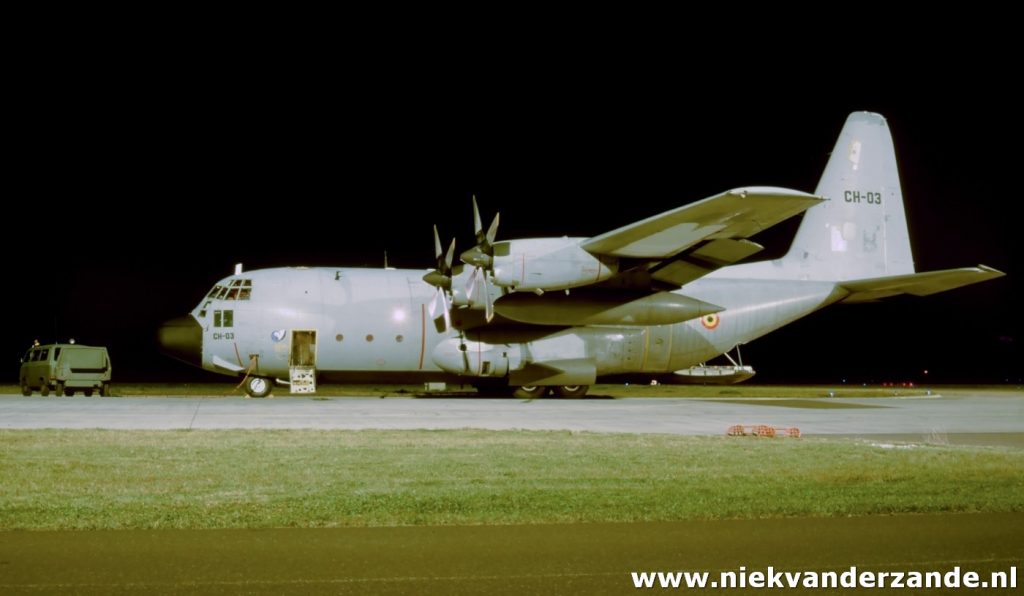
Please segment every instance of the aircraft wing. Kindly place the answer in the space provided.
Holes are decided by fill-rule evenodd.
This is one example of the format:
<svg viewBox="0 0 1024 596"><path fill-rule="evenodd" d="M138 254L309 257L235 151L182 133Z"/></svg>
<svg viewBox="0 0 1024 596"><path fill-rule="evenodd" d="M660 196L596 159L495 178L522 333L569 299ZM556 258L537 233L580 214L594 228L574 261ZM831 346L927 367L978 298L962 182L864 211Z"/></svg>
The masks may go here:
<svg viewBox="0 0 1024 596"><path fill-rule="evenodd" d="M799 191L773 187L751 187L731 190L648 218L591 238L581 244L582 248L593 254L642 259L668 259L703 241L724 239L733 240L745 238L804 211L824 199Z"/></svg>
<svg viewBox="0 0 1024 596"><path fill-rule="evenodd" d="M841 282L841 286L851 293L840 301L846 303L867 302L901 294L924 296L1003 276L1003 272L983 265L979 266L870 279Z"/></svg>

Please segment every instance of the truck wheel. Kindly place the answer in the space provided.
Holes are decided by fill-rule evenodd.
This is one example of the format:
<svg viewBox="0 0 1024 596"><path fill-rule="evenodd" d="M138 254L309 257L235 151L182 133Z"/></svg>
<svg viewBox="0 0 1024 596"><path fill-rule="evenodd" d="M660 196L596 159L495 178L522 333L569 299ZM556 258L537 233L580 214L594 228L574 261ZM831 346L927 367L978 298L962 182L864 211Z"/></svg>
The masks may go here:
<svg viewBox="0 0 1024 596"><path fill-rule="evenodd" d="M60 396L65 394L65 387L64 383L60 382L59 382L55 384L55 389L54 393L56 396Z"/></svg>
<svg viewBox="0 0 1024 596"><path fill-rule="evenodd" d="M110 383L103 383L100 388L99 395L105 397L110 397Z"/></svg>
<svg viewBox="0 0 1024 596"><path fill-rule="evenodd" d="M63 394L68 397L70 397L74 396L75 391L73 387L65 387Z"/></svg>
<svg viewBox="0 0 1024 596"><path fill-rule="evenodd" d="M32 390L23 380L21 387L21 391L23 396L29 396L32 394Z"/></svg>
<svg viewBox="0 0 1024 596"><path fill-rule="evenodd" d="M584 385L567 385L565 386L557 386L553 388L553 391L556 396L566 398L578 398L583 397L587 392L590 386Z"/></svg>
<svg viewBox="0 0 1024 596"><path fill-rule="evenodd" d="M40 395L43 396L48 396L50 392L50 388L48 384L43 384L40 388Z"/></svg>
<svg viewBox="0 0 1024 596"><path fill-rule="evenodd" d="M545 386L519 386L513 392L513 397L525 399L534 399L542 397L547 393L549 387Z"/></svg>
<svg viewBox="0 0 1024 596"><path fill-rule="evenodd" d="M83 390L83 394L87 397L91 397L93 393L93 389L91 388L87 388Z"/></svg>
<svg viewBox="0 0 1024 596"><path fill-rule="evenodd" d="M252 397L261 398L265 397L270 394L273 384L270 379L263 377L250 377L246 383L245 388L248 395Z"/></svg>

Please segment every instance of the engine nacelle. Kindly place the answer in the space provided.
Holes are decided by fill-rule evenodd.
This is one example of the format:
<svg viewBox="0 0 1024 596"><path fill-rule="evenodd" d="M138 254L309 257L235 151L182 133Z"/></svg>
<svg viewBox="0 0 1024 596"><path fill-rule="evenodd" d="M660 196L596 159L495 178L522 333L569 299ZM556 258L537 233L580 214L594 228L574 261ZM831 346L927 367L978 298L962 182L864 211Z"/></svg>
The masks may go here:
<svg viewBox="0 0 1024 596"><path fill-rule="evenodd" d="M608 279L618 271L618 259L595 256L579 247L580 243L586 239L564 237L505 241L494 243L493 268L493 278L497 285L521 291L566 289L597 283Z"/></svg>

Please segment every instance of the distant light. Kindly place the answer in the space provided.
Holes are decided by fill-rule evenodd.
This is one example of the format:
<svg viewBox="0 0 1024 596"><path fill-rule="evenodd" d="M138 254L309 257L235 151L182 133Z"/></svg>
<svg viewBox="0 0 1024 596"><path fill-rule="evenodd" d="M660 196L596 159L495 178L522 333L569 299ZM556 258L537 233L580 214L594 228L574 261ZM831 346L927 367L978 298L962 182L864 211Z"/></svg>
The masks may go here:
<svg viewBox="0 0 1024 596"><path fill-rule="evenodd" d="M407 314L405 310L400 309L396 309L392 314L392 318L394 322L403 322L406 318Z"/></svg>
<svg viewBox="0 0 1024 596"><path fill-rule="evenodd" d="M924 375L928 375L929 374L929 370L925 369L923 372Z"/></svg>

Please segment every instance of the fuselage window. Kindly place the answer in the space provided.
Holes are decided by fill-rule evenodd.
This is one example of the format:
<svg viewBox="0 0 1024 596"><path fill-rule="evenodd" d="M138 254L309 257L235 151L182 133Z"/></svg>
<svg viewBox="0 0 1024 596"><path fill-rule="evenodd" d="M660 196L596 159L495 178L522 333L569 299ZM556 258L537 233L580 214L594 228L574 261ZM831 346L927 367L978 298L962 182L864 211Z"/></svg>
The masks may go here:
<svg viewBox="0 0 1024 596"><path fill-rule="evenodd" d="M222 311L218 310L214 310L214 327L222 327Z"/></svg>
<svg viewBox="0 0 1024 596"><path fill-rule="evenodd" d="M239 289L235 287L232 287L229 291L226 298L228 300L236 300L237 298Z"/></svg>
<svg viewBox="0 0 1024 596"><path fill-rule="evenodd" d="M223 288L217 284L209 293L206 298L212 298L216 296L220 291Z"/></svg>
<svg viewBox="0 0 1024 596"><path fill-rule="evenodd" d="M225 310L223 316L223 327L233 327L233 310Z"/></svg>
<svg viewBox="0 0 1024 596"><path fill-rule="evenodd" d="M203 305L199 312L199 317L203 318L205 317L207 313L207 309L210 305L212 301L206 301Z"/></svg>
<svg viewBox="0 0 1024 596"><path fill-rule="evenodd" d="M238 299L241 300L249 300L251 293L251 288L247 287L240 288Z"/></svg>
<svg viewBox="0 0 1024 596"><path fill-rule="evenodd" d="M223 300L226 295L228 291L228 287L223 287L225 288L221 288L221 290L218 294L216 298Z"/></svg>

